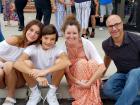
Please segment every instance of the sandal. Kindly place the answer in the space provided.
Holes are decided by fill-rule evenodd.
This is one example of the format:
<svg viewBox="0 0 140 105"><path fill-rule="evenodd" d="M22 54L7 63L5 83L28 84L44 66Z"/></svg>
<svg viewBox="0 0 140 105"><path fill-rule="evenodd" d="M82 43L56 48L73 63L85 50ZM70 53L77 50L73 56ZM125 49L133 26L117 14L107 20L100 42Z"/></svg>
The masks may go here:
<svg viewBox="0 0 140 105"><path fill-rule="evenodd" d="M87 39L88 39L87 34L82 34L82 37L86 38Z"/></svg>
<svg viewBox="0 0 140 105"><path fill-rule="evenodd" d="M3 104L1 105L15 105L16 101L15 99L10 97L6 97L6 98Z"/></svg>

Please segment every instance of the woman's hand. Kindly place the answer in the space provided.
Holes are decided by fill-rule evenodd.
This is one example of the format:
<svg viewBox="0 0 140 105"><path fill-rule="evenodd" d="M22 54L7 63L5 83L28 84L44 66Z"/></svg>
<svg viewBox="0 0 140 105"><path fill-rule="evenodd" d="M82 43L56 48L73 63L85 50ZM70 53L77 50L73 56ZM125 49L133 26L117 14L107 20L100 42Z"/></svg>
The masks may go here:
<svg viewBox="0 0 140 105"><path fill-rule="evenodd" d="M79 81L81 80L77 81L77 85L81 88L90 88L91 87L91 83L89 81L85 80L83 80Z"/></svg>

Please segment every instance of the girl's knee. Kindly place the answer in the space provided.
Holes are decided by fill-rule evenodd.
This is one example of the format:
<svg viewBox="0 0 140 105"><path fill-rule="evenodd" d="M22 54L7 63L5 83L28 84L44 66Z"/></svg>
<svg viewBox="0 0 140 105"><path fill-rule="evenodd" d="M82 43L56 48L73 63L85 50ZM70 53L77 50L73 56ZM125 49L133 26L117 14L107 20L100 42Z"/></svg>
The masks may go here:
<svg viewBox="0 0 140 105"><path fill-rule="evenodd" d="M24 61L28 66L33 68L34 66L31 60L26 60Z"/></svg>
<svg viewBox="0 0 140 105"><path fill-rule="evenodd" d="M16 72L13 70L13 62L5 62L3 69L6 75L8 72L8 74L12 72Z"/></svg>

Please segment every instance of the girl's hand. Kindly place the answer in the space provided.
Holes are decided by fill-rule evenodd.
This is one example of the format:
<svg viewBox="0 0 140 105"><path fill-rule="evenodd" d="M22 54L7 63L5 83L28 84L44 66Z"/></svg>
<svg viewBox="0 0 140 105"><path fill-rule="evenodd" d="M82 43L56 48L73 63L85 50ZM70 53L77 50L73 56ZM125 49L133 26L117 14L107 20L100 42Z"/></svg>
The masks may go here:
<svg viewBox="0 0 140 105"><path fill-rule="evenodd" d="M47 75L47 71L45 70L33 69L32 70L32 71L30 75L35 78L40 77L45 77Z"/></svg>

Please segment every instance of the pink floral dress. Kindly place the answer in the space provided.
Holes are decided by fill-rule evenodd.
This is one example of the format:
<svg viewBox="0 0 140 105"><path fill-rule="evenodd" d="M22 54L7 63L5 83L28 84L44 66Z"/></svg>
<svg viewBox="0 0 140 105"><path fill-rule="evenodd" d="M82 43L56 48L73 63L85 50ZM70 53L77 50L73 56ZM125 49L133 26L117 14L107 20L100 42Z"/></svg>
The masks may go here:
<svg viewBox="0 0 140 105"><path fill-rule="evenodd" d="M66 70L66 77L69 84L69 91L71 95L74 99L74 102L73 100L72 105L102 105L102 102L100 96L100 80L98 80L92 84L90 88L86 89L84 88L80 88L74 83L73 83L69 77L69 73L71 73L71 75L79 80L89 80L94 73L98 68L98 65L96 61L94 60L90 60L88 61L83 48L82 42L81 40L77 48L74 48L74 46L71 46L66 43L66 46L69 58L71 60L72 64L72 66L68 69L70 70Z"/></svg>

